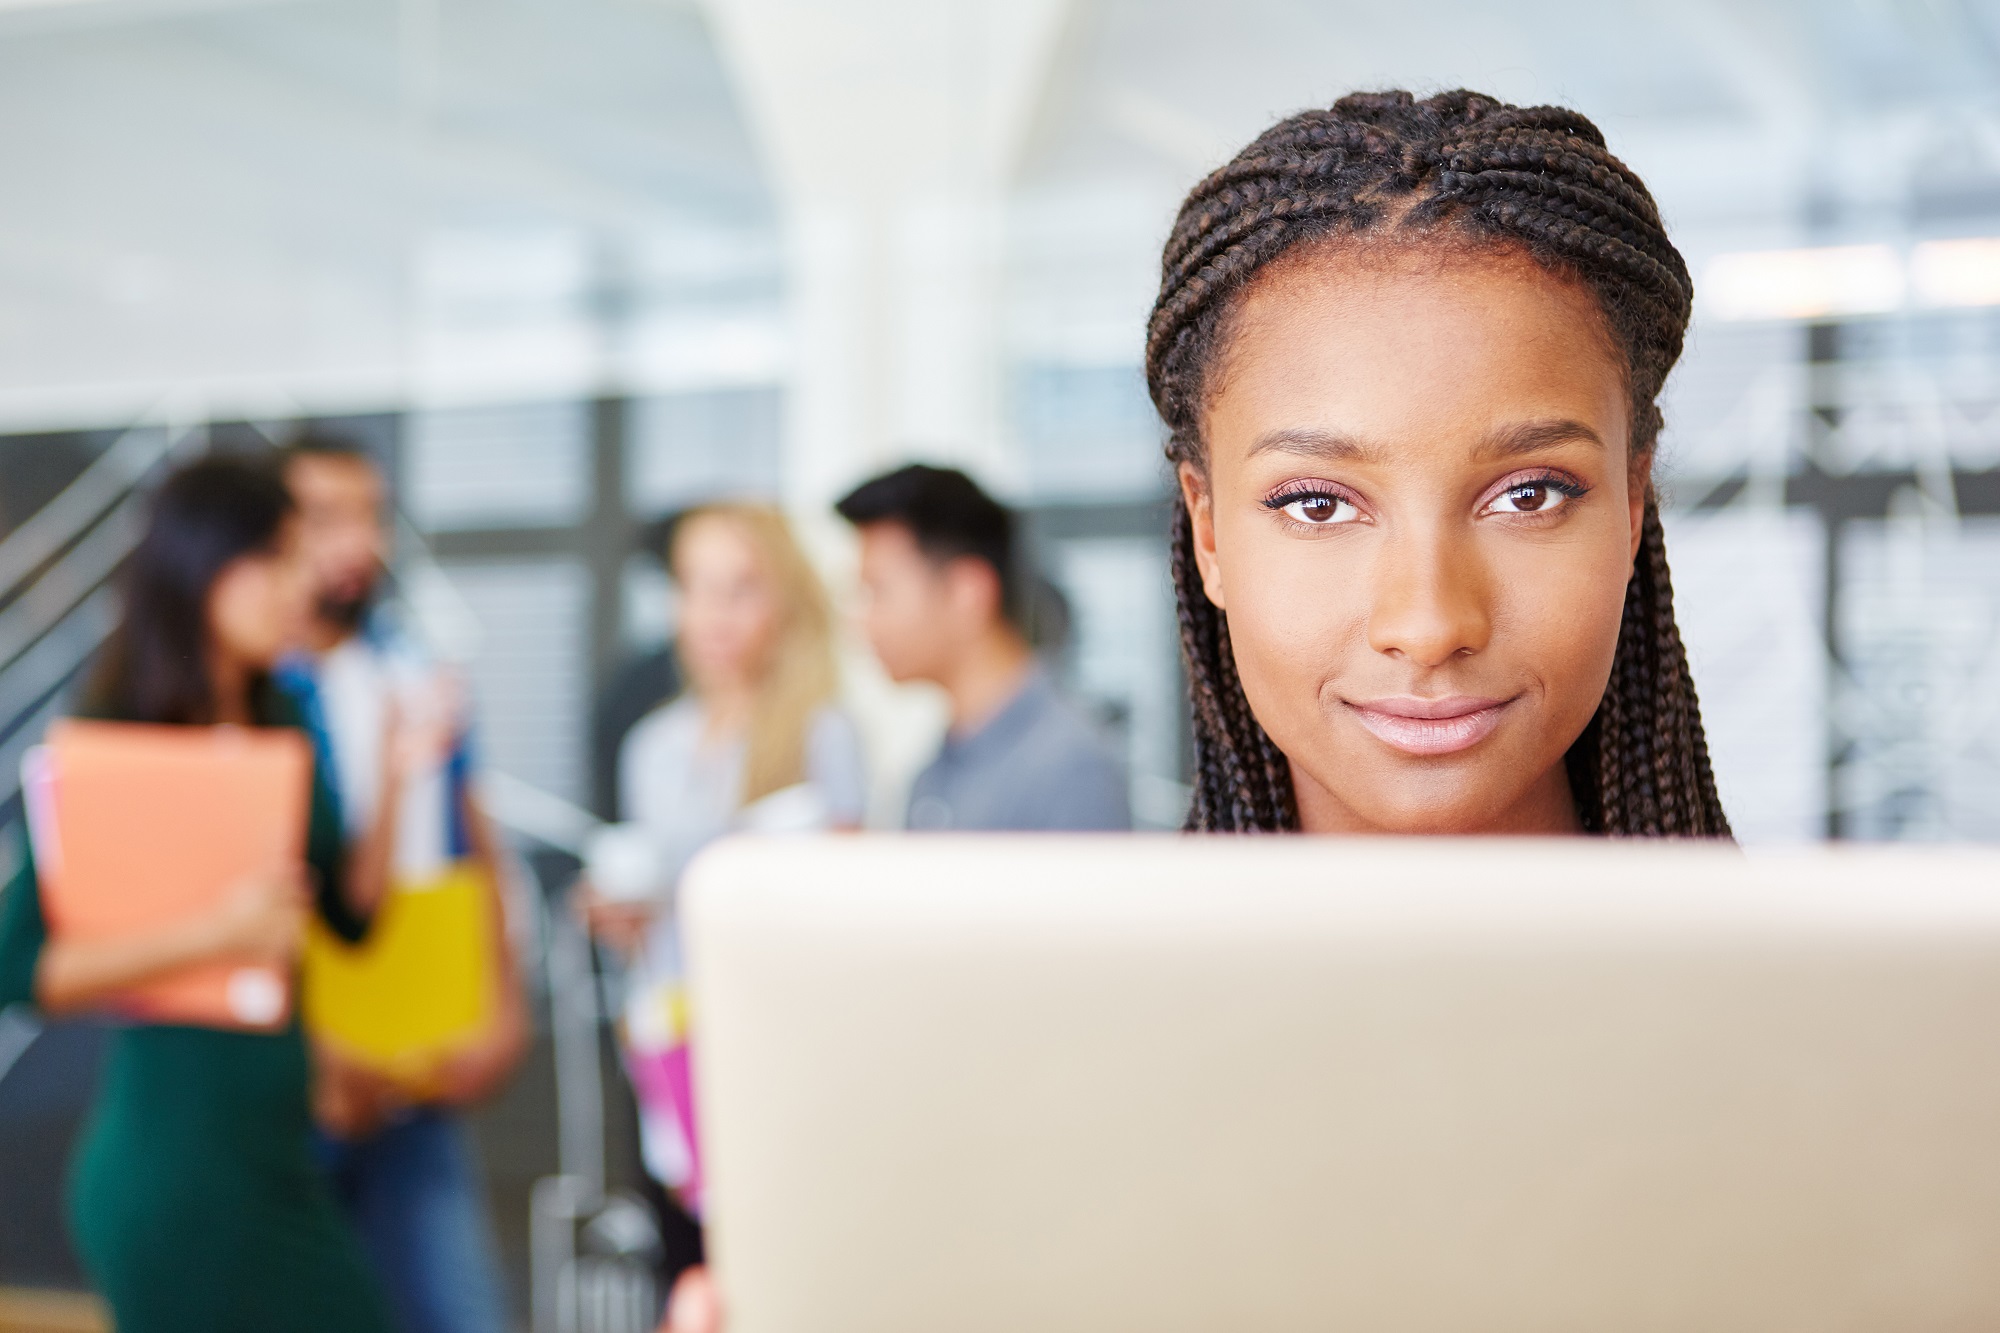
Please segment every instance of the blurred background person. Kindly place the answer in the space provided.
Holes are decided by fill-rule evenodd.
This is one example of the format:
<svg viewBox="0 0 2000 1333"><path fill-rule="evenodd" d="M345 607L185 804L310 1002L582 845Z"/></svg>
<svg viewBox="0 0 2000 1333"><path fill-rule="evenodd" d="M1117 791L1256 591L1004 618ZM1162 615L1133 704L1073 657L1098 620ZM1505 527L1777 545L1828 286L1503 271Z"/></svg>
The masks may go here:
<svg viewBox="0 0 2000 1333"><path fill-rule="evenodd" d="M667 559L679 600L677 650L685 691L632 728L620 750L621 817L647 830L661 854L664 878L672 882L697 850L733 827L857 828L863 816L865 774L859 733L839 704L828 597L780 512L759 504L719 503L692 509L673 527ZM659 924L663 903L653 902L615 910L603 903L597 919L605 923ZM612 927L619 942L638 941Z"/></svg>
<svg viewBox="0 0 2000 1333"><path fill-rule="evenodd" d="M281 453L283 478L298 506L301 550L313 584L303 652L288 658L280 680L301 701L330 772L349 839L376 848L388 863L377 871L392 885L424 889L453 866L470 863L487 898L493 975L498 979L494 1020L485 1038L448 1058L436 1072L433 1092L412 1104L408 1090L323 1045L318 1048L321 1158L381 1277L404 1333L498 1333L507 1326L504 1287L479 1170L457 1112L499 1091L518 1063L531 1034L518 963L506 928L508 863L470 784L473 770L462 688L400 627L381 593L391 541L386 481L366 447L331 434L307 435Z"/></svg>
<svg viewBox="0 0 2000 1333"><path fill-rule="evenodd" d="M387 1332L391 1325L376 1282L311 1153L308 1050L297 1018L274 1035L172 1025L126 1027L119 1035L71 1179L70 1214L74 1238L90 1275L124 1333L265 1333L273 1329ZM294 506L273 470L241 461L217 458L193 464L166 479L124 575L125 612L87 693L87 714L113 720L175 725L302 726L302 718L271 677L280 656L301 631L309 589ZM33 1002L48 1014L74 1014L129 986L195 962L230 958L293 963L309 911L346 939L360 939L380 888L344 874L343 840L332 795L322 771L315 776L306 864L244 883L225 908L143 938L91 943L48 940L31 859L6 892L0 926L0 1005Z"/></svg>
<svg viewBox="0 0 2000 1333"><path fill-rule="evenodd" d="M865 811L866 775L858 730L837 704L838 686L828 597L781 514L769 506L721 502L692 509L674 528L667 558L679 601L677 648L686 691L632 728L620 752L621 817L641 831L654 854L656 894L641 901L613 901L602 886L585 886L583 902L591 930L629 961L624 1052L638 1094L643 1161L652 1180L674 1192L677 1204L698 1215L701 1183L698 1138L685 1090L685 1018L671 893L687 863L704 845L733 830L783 832L859 828ZM656 1198L669 1239L680 1230L674 1210Z"/></svg>
<svg viewBox="0 0 2000 1333"><path fill-rule="evenodd" d="M916 778L909 796L907 823L911 829L1010 830L1121 830L1131 825L1125 774L1088 719L1058 693L1020 626L1025 598L1011 514L961 471L913 464L865 482L837 503L838 513L858 529L866 632L885 671L896 682L926 681L944 688L950 704L950 727L937 757Z"/></svg>

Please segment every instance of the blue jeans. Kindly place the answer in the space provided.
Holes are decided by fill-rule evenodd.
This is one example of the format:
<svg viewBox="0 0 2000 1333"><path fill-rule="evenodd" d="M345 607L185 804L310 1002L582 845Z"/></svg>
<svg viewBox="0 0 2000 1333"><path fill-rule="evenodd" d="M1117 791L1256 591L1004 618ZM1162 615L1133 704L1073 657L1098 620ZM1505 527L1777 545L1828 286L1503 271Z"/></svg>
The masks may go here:
<svg viewBox="0 0 2000 1333"><path fill-rule="evenodd" d="M319 1152L336 1194L353 1223L383 1285L402 1333L505 1333L507 1321L503 1281L478 1170L462 1127L447 1111L420 1107L368 1139L349 1143L320 1136Z"/></svg>

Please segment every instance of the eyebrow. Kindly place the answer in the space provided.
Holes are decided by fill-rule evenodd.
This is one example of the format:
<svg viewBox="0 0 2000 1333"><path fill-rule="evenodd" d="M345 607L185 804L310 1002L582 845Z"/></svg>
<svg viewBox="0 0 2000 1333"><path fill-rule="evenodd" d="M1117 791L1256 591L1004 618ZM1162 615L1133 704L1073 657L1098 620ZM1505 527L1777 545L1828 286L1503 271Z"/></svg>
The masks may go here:
<svg viewBox="0 0 2000 1333"><path fill-rule="evenodd" d="M1603 439L1588 424L1570 419L1550 419L1517 424L1497 430L1479 443L1475 452L1483 458L1506 459L1569 443L1583 443L1604 449ZM1280 429L1260 436L1248 451L1251 459L1265 453L1280 453L1326 462L1372 462L1380 456L1372 446L1339 432L1309 429Z"/></svg>
<svg viewBox="0 0 2000 1333"><path fill-rule="evenodd" d="M1375 454L1367 445L1351 437L1334 432L1311 429L1285 429L1265 433L1253 443L1247 456L1253 458L1265 453L1283 453L1325 462L1344 461L1370 461Z"/></svg>
<svg viewBox="0 0 2000 1333"><path fill-rule="evenodd" d="M1567 419L1553 419L1523 423L1498 430L1482 441L1477 451L1483 457L1506 459L1569 443L1585 443L1602 450L1606 445L1596 431L1583 422Z"/></svg>

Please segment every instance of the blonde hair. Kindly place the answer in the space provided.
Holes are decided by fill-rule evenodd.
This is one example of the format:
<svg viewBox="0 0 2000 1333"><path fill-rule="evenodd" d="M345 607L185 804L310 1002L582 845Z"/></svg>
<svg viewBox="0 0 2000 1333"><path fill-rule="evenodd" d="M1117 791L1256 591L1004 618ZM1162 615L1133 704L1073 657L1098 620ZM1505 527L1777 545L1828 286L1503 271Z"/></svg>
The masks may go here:
<svg viewBox="0 0 2000 1333"><path fill-rule="evenodd" d="M677 522L668 554L670 568L686 536L701 520L727 521L750 540L779 603L777 630L765 661L749 728L741 803L746 806L774 792L798 784L806 779L807 743L814 715L837 695L838 681L832 638L832 617L826 592L780 511L769 505L744 502L714 502L690 510Z"/></svg>

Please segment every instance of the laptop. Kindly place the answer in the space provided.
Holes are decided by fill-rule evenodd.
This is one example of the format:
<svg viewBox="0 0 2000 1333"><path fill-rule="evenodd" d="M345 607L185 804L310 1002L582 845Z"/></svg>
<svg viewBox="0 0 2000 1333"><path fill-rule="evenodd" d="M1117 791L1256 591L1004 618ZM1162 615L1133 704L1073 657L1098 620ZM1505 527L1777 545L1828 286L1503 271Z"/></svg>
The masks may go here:
<svg viewBox="0 0 2000 1333"><path fill-rule="evenodd" d="M712 1259L734 1333L1024 1333L1364 1330L1368 1333L1754 1333L2000 1329L2000 855L1972 850L1743 853L1729 848L1637 842L847 836L722 843L691 869L684 904Z"/></svg>

